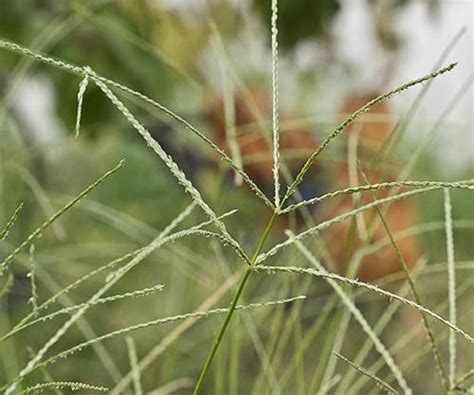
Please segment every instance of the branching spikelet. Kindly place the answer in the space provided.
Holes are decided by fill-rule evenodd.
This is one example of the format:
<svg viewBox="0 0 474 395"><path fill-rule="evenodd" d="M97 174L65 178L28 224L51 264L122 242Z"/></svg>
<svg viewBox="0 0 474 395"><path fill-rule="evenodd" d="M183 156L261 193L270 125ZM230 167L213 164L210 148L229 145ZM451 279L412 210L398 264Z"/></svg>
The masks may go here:
<svg viewBox="0 0 474 395"><path fill-rule="evenodd" d="M213 310L193 312L185 314L181 314L150 321L114 331L84 342L60 353L46 360L38 365L37 368L49 365L61 359L67 358L70 355L96 343L114 337L119 336L138 330L154 326L183 320L192 317L203 318L217 314L223 314L228 312L230 308L218 308ZM297 296L280 300L261 303L254 303L246 305L240 305L236 306L236 310L245 310L257 308L274 306L293 302L298 300L302 300L306 298L305 296Z"/></svg>
<svg viewBox="0 0 474 395"><path fill-rule="evenodd" d="M248 258L239 244L228 232L223 222L218 219L215 213L203 199L200 193L188 179L171 157L165 152L161 146L151 135L146 129L134 116L129 110L107 86L106 84L93 75L92 78L97 85L109 99L124 116L143 138L148 146L158 155L183 187L189 193L192 198L203 210L215 224L218 229L227 240L240 255L244 261L249 262Z"/></svg>
<svg viewBox="0 0 474 395"><path fill-rule="evenodd" d="M264 266L260 265L255 267L254 271L259 272L265 272L270 274L278 272L283 272L305 274L309 274L318 277L332 279L349 284L354 286L361 287L374 292L382 296L389 298L391 301L396 300L409 306L440 322L453 330L464 338L470 343L474 343L474 338L466 332L434 312L427 308L416 303L409 299L405 298L376 286L371 284L352 279L333 273L324 273L320 271L309 268L305 268L290 266Z"/></svg>
<svg viewBox="0 0 474 395"><path fill-rule="evenodd" d="M292 195L296 188L301 182L305 175L309 170L319 156L333 140L337 137L352 123L361 115L370 110L373 106L398 94L414 86L433 79L443 74L452 70L457 64L453 63L434 72L404 84L373 99L360 108L344 121L318 146L305 163L297 175L293 183L289 186L284 199L285 202L287 198Z"/></svg>
<svg viewBox="0 0 474 395"><path fill-rule="evenodd" d="M82 115L83 100L89 81L90 68L86 66L85 71L85 75L81 82L80 81L77 97L77 109L75 129L75 137L78 138L80 133L80 127Z"/></svg>
<svg viewBox="0 0 474 395"><path fill-rule="evenodd" d="M20 203L17 207L9 220L2 231L0 231L0 241L4 241L8 236L9 233L11 229L14 225L18 216L21 211L23 207L23 203Z"/></svg>
<svg viewBox="0 0 474 395"><path fill-rule="evenodd" d="M55 382L50 382L37 384L33 386L27 388L18 393L20 395L24 395L32 393L39 393L47 390L56 389L63 389L67 388L73 391L81 390L94 391L107 392L108 388L107 387L91 385L86 383L78 382L62 382L59 381Z"/></svg>

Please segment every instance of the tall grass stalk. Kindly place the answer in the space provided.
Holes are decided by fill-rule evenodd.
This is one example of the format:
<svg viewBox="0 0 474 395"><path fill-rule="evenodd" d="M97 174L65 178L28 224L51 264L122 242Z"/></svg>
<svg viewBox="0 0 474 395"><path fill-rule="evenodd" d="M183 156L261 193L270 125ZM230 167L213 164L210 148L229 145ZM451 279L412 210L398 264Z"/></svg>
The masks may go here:
<svg viewBox="0 0 474 395"><path fill-rule="evenodd" d="M450 322L456 325L457 319L456 292L456 284L455 265L453 231L452 207L449 189L445 188L444 193L445 229L446 237L447 263L448 285L449 315ZM450 330L449 339L449 388L453 390L456 378L456 337L454 332Z"/></svg>
<svg viewBox="0 0 474 395"><path fill-rule="evenodd" d="M421 298L415 284L405 259L397 243L394 238L389 226L379 206L375 206L375 209L380 220L386 232L392 246L397 256L417 304L421 305ZM421 314L426 333L428 337L431 347L438 373L439 373L442 385L446 389L450 388L446 375L438 346L436 342L432 328L424 314ZM368 178L360 167L360 171L366 183L369 183ZM371 192L374 201L376 200L376 196L374 192Z"/></svg>
<svg viewBox="0 0 474 395"><path fill-rule="evenodd" d="M273 170L272 168L274 183L274 203L275 207L280 207L280 190L279 171L280 153L279 142L280 138L279 123L279 90L278 67L278 30L277 26L278 14L278 0L272 0L271 5L271 36L272 58L272 125L273 147Z"/></svg>

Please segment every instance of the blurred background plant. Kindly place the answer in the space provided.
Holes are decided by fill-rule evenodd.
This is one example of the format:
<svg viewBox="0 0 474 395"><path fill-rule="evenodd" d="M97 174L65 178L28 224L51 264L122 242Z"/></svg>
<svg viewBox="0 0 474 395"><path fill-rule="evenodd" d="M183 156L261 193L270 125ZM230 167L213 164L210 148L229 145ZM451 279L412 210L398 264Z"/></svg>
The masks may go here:
<svg viewBox="0 0 474 395"><path fill-rule="evenodd" d="M189 202L173 178L93 84L86 89L79 139L73 138L80 78L2 49L0 56L0 224L4 224L21 201L26 204L2 249L6 252L53 212L121 158L127 159L124 167L45 232L37 243L34 259L37 264L38 296L42 299L109 260L140 247L154 238ZM270 100L270 0L241 1L101 0L94 1L2 0L0 15L0 37L73 64L90 66L93 70L164 103L216 141L212 110L224 117L224 105L211 107L230 92L232 97L258 92ZM403 81L407 69L411 78L417 77L420 69L404 51L413 41L403 27L420 20L427 25L444 26L451 6L441 1L358 1L363 17L359 20L375 43L374 58L361 48L359 60L346 55L340 35L351 33L340 26L354 10L350 0L280 0L279 21L281 112L287 115L287 130L304 129L317 144L345 114L343 103L351 97L374 96ZM306 393L328 384L326 362L336 358L326 351L339 340L334 338L342 306L334 301L330 287L298 277L271 276L251 285L246 300L265 300L303 293L311 294L311 302L241 314L222 348L206 393ZM194 238L159 249L140 270L134 271L114 288L116 294L164 283L165 291L135 300L120 301L96 308L62 341L72 346L90 337L150 319L193 310L212 293L237 269L234 257L216 242ZM420 89L395 99L381 116L381 124L406 126L390 158L400 165L410 160L419 143L426 146L409 179L471 179L473 174L473 119L465 115L472 104L472 74L464 73L473 63L459 58L461 74L446 77L442 102L434 81L417 113L409 115ZM227 168L198 140L178 124L150 106L125 94L132 111L174 158L219 214L238 206L239 214L228 221L230 229L245 246L252 247L267 214L264 207L249 191L234 184ZM189 393L190 378L196 378L221 317L203 319L141 372L143 387L150 390L174 382L177 393ZM130 369L127 347L123 338L106 341L104 350L86 349L36 376L51 375L54 379L91 382L114 387ZM474 202L468 191L452 191L456 259L463 268L459 278L459 325L472 333L472 278ZM433 192L417 198L417 223L432 223L433 230L418 234L424 256L433 268L446 261L442 192ZM44 343L59 325L54 320L21 332L0 345L2 383L14 378L30 352ZM0 329L3 334L31 310L30 264L27 252L12 267L14 280L2 303ZM437 383L420 379L432 362L428 356L413 351L421 342L417 338L396 353L417 393L434 393ZM445 48L450 49L441 62L446 64L472 41L472 24L463 36L458 33L462 26L452 20L436 48L421 74L429 73ZM346 136L318 162L318 193L336 189L338 165L347 166ZM434 272L418 278L426 305L434 308L446 298L445 272ZM133 332L139 360L179 325L172 324ZM388 304L365 293L357 301L369 319L375 320ZM389 325L382 337L392 346L416 322L409 319ZM353 355L366 334L350 325L343 344L344 355ZM88 296L100 281L94 279L69 295L77 304ZM239 136L260 120L255 114L234 125ZM262 112L264 125L270 126L271 112L257 104L250 108ZM302 256L288 253L279 259L298 266ZM459 366L469 368L469 352L459 353ZM458 13L474 12L472 3L456 5ZM348 367L339 362L332 377L346 374ZM452 160L445 146L447 141L458 148ZM196 223L204 216L194 211L186 223ZM231 296L226 293L216 304L226 306ZM354 33L345 44L365 40ZM370 354L365 366L376 361L376 353ZM388 377L389 371L384 367L378 374ZM314 219L325 217L318 208ZM1 286L6 289L9 280L4 277Z"/></svg>

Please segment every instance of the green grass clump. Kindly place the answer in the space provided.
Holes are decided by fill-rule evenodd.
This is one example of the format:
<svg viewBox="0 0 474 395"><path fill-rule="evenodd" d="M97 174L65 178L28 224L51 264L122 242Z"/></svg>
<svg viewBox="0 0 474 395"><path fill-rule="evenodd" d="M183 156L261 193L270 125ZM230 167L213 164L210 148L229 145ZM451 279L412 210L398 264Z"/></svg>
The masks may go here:
<svg viewBox="0 0 474 395"><path fill-rule="evenodd" d="M430 376L439 375L439 390L449 394L465 387L473 375L463 361L457 337L469 348L474 339L467 329L457 302L472 286L457 282L457 270L473 271L473 262L455 262L454 230L473 229L473 222L453 218L451 196L452 189L467 194L474 188L473 179L457 181L406 180L423 152L416 148L398 180L372 184L357 165L357 140L352 151L353 178L366 182L303 200L297 188L317 161L342 133L375 105L420 84L425 84L404 123L399 123L373 161L373 169L393 148L393 143L404 133L429 83L454 69L455 64L444 66L375 97L334 128L314 150L292 178L280 150L280 128L278 54L278 1L271 1L272 122L271 127L273 197L268 197L244 170L236 138L233 90L227 85L224 105L230 156L209 137L171 109L144 94L100 74L88 66L79 66L47 56L12 42L0 40L0 48L80 77L74 136L79 137L83 110L87 103L87 90L96 89L136 132L162 164L161 177L166 171L183 190L184 207L161 231L113 207L90 198L127 168L123 160L55 211L45 192L35 194L52 213L16 244L11 236L24 215L23 202L14 210L0 232L3 258L0 262L1 296L11 304L14 284L12 273L26 273L30 295L26 313L20 317L3 310L0 338L4 368L0 390L6 394L70 390L101 391L117 394L131 390L138 395L153 387L155 394L193 388L194 394L209 393L213 374L215 393L289 393L288 387L299 393L357 393L362 390L412 394L415 383L410 367L431 351ZM134 110L137 100L164 115L197 138L235 173L235 184L246 183L258 203L251 201L250 226L240 229L237 209L212 201L181 168L171 153L163 148ZM444 221L425 224L393 234L383 211L395 201L442 190L444 194ZM352 270L343 275L329 271L311 243L321 245L320 233L344 220L353 220L362 244L349 258ZM397 243L402 238L445 229L447 264L427 264L424 256L411 272ZM380 284L366 283L354 278L363 257L390 244L397 254L404 275L388 279L379 279ZM61 244L57 247L47 231L61 218L68 228L84 222L77 210L87 210L124 238L107 233L97 247L94 243L97 234L90 228L76 226L81 243L71 243L69 231L61 233ZM348 195L354 196L355 209L315 224L307 207ZM94 369L105 370L107 387L73 380L58 381L53 378L66 372L84 355L84 359L98 361L91 370L91 379L101 377ZM431 290L422 280L435 274L445 282L449 301L435 308L425 305ZM390 341L397 314L409 314L401 305L422 314L414 329L400 335L398 342ZM307 227L285 231L285 240L277 237L277 224L283 216L297 212L306 214ZM387 236L378 242L371 242L373 230L364 223L361 215L374 208ZM30 356L19 350L16 340L46 328L48 335L39 335ZM160 385L145 374L160 357L159 375L170 379ZM266 209L267 222L260 232L253 209L259 204ZM65 263L75 270L59 283L51 275ZM225 49L216 24L211 21L215 46L225 58ZM224 82L237 77L224 58ZM177 344L185 351L190 362L179 366ZM246 296L257 289L261 302L245 302ZM361 206L358 197L369 192L374 200ZM148 312L166 312L158 318L144 319ZM416 341L419 351L408 353L404 349ZM429 341L415 339L421 326ZM389 189L389 195L380 199L376 192ZM376 316L365 306L377 303ZM151 208L165 212L166 208L152 202ZM95 267L97 255L108 262ZM307 274L305 281L297 280L293 274ZM188 307L204 297L204 301L190 311ZM163 194L170 194L173 188L165 184ZM449 320L439 312L449 307ZM282 194L281 176L288 187ZM449 344L445 353L443 342L447 335ZM446 358L449 366L447 374L443 365ZM311 347L318 349L318 355L312 355ZM344 357L355 350L355 357ZM351 325L353 317L359 326ZM175 368L179 377L170 372Z"/></svg>

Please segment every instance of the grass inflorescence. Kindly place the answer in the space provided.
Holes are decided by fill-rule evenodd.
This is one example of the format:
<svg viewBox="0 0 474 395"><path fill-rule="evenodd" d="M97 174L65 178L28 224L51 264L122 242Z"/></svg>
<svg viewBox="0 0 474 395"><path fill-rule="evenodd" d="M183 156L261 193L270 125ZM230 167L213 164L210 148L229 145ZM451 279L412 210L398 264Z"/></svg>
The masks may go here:
<svg viewBox="0 0 474 395"><path fill-rule="evenodd" d="M40 238L47 229L124 165L123 160L55 212L7 254L0 263L0 274L10 271L15 261L23 258L24 252L29 246L29 271L32 311L0 334L0 344L6 344L16 335L62 316L68 317L21 368L0 387L5 394L38 392L64 389L121 393L132 383L135 394L145 393L144 371L187 331L203 318L223 315L224 319L209 348L196 380L180 379L171 382L176 388L187 387L194 383L194 395L202 394L219 351L231 350L229 383L233 394L242 386L239 380L239 344L246 335L240 328L243 322L263 367L253 390L257 394L266 379L275 393L280 393L292 374L298 375L298 393L330 393L333 388L349 393L363 380L369 380L387 393L399 393L395 385L405 394L413 393L403 361L398 359L396 347L386 344L382 335L397 312L397 302L419 311L444 392L454 391L472 377L472 370L457 378L457 336L474 344L474 340L458 319L456 269L472 270L471 266L455 265L452 210L450 190L473 191L473 180L451 181L405 180L421 153L417 149L397 181L370 183L369 176L356 166L358 137L351 136L349 159L351 166L351 186L304 200L300 198L298 187L327 148L352 124L378 104L413 87L427 83L404 122L397 125L374 161L373 167L391 150L393 142L403 134L428 86L435 79L454 69L454 63L396 87L370 100L333 129L311 153L294 177L288 171L280 147L280 116L278 60L278 26L279 10L277 0L271 0L271 85L272 95L271 142L273 197L268 197L245 171L236 135L234 94L227 62L223 62L224 102L226 137L231 152L230 156L213 141L189 122L166 106L144 94L101 75L88 66L79 66L47 56L12 42L0 40L1 48L80 76L74 133L79 138L86 90L91 83L138 134L192 200L168 225L140 247L80 276L42 302L38 280ZM54 349L70 330L97 306L118 304L155 294L164 288L161 284L108 295L109 291L142 262L173 244L191 237L219 247L230 247L240 267L230 272L225 265L227 278L198 308L188 313L170 315L111 330L59 351ZM130 96L156 108L202 141L235 172L235 185L244 181L270 212L268 221L256 239L255 245L249 248L226 221L236 214L236 209L220 215L171 154L159 143L126 103ZM422 257L420 266L411 271L397 242L407 235L392 232L383 209L400 200L443 189L444 195L449 320L424 304L415 278L429 272ZM115 367L115 387L111 389L79 382L52 381L25 387L38 371L49 372L45 369L60 361L67 365L73 356L85 349L126 334L129 373L124 375ZM304 284L304 294L314 279L323 279L334 293L321 311L316 322L306 333L302 316L306 296L289 297L269 292L268 302L243 303L245 291L252 282L253 273L282 274L287 282L283 288L287 294L292 288L292 273L312 276ZM304 242L311 235L315 240L322 231L349 219L357 231L348 240L348 245L360 239L363 244L351 257L352 269L344 274L332 273ZM399 260L404 282L397 292L356 278L357 268L364 256L388 245L392 247ZM354 209L316 223L308 210L309 206L353 194ZM140 359L140 348L129 334L176 322L180 322ZM389 307L373 326L355 299L364 292L389 300ZM248 314L233 328L235 312L258 309L263 311L271 309L276 312L269 322L269 339L266 343ZM314 373L311 381L305 382L305 371L308 367L304 349L316 338L321 338L324 369ZM343 356L341 350L346 340L352 318L358 323L366 340L353 360ZM297 211L305 214L308 226L295 232L287 230L285 240L275 238L278 220ZM90 283L95 289L84 301L46 312L74 290ZM445 373L439 343L432 321L449 330L449 373ZM374 228L367 224L363 215L374 210L387 235L384 239L373 241ZM362 366L372 347L378 352L381 365L388 368L388 379L379 377L377 364L366 369ZM4 244L22 211L21 203L0 232L0 239ZM180 230L176 229L190 219L198 207L206 215L207 220ZM281 374L278 369L289 344L294 344L295 354ZM284 265L267 264L290 248L295 246L299 254L288 254ZM234 287L236 286L229 307L213 307ZM219 54L225 52L216 25L210 22ZM214 388L223 388L223 366L219 366ZM350 368L344 377L339 373L337 362L342 360ZM2 295L11 291L13 279L2 287ZM280 175L289 186L281 197ZM362 205L361 195L368 192L373 200ZM405 233L421 234L424 229L406 229ZM301 256L311 267L295 264ZM386 197L377 196L381 190L390 190ZM229 328L232 328L231 344L227 345ZM331 329L326 338L323 330L326 326ZM359 177L366 182L357 186ZM287 322L285 309L291 312ZM410 290L414 300L406 296ZM192 356L199 361L199 353Z"/></svg>

